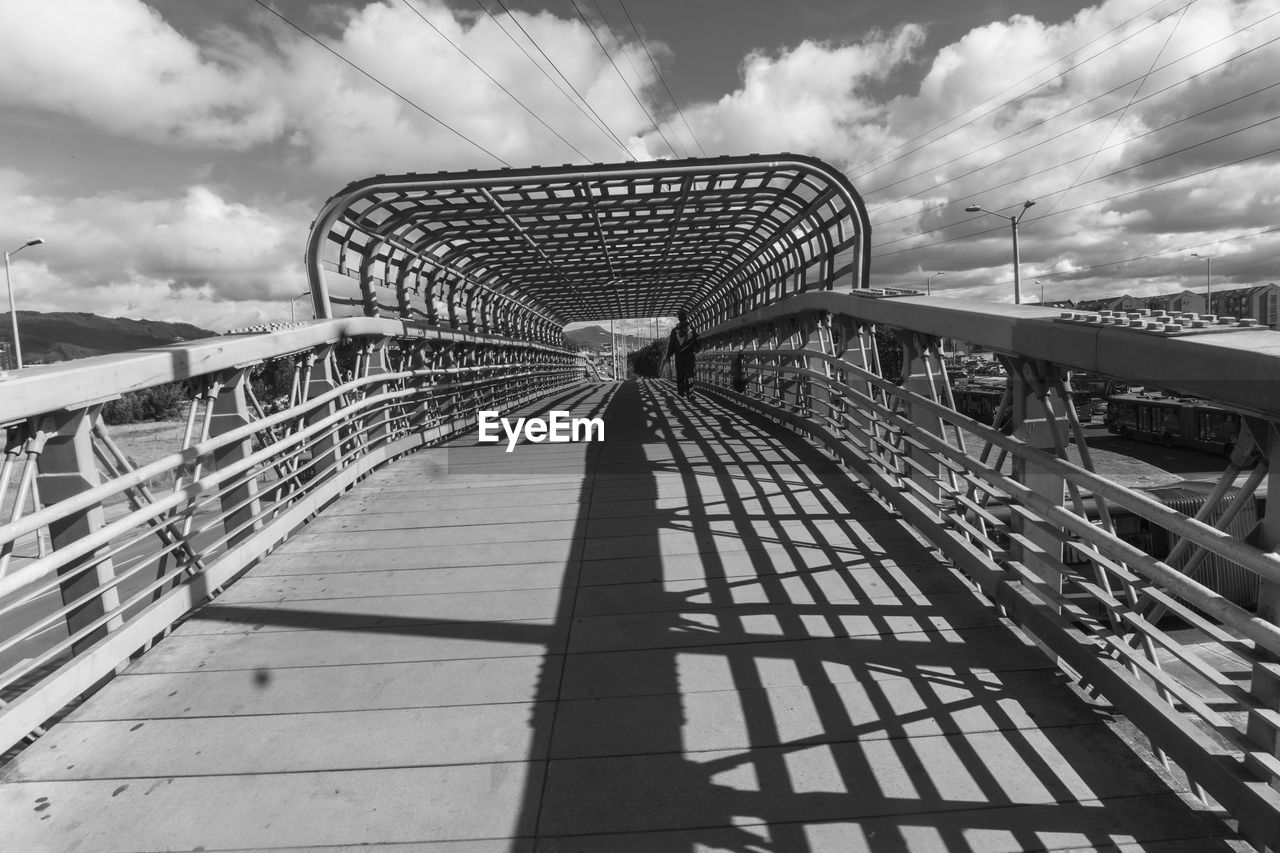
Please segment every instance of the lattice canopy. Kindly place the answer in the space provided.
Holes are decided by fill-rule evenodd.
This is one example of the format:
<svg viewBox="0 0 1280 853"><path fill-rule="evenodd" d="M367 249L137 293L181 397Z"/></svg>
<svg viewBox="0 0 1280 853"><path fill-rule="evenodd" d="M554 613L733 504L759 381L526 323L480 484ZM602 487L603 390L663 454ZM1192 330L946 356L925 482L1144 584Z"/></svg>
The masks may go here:
<svg viewBox="0 0 1280 853"><path fill-rule="evenodd" d="M318 318L365 314L552 340L567 322L671 315L683 307L701 324L719 321L801 290L865 288L868 276L870 227L862 200L842 172L814 157L778 155L372 177L352 184L330 199L314 222L308 242L307 263Z"/></svg>

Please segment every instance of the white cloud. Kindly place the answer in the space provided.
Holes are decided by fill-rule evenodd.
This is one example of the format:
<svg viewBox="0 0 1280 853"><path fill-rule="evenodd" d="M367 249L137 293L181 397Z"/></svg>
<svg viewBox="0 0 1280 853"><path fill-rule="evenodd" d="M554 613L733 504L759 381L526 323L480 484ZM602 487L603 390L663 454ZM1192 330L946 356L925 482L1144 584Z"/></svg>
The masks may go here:
<svg viewBox="0 0 1280 853"><path fill-rule="evenodd" d="M214 33L202 49L173 29L156 11L136 0L59 0L23 3L20 14L7 15L0 31L0 103L60 112L111 132L152 142L244 148L281 134L284 110L264 86L265 78L252 59L241 52L242 40Z"/></svg>
<svg viewBox="0 0 1280 853"><path fill-rule="evenodd" d="M279 38L285 62L273 70L275 87L290 105L291 139L321 172L353 178L376 172L430 171L468 167L495 168L499 163L462 137L468 138L514 166L581 161L571 144L592 160L618 160L624 153L540 72L492 19L450 12L440 2L419 2L414 7L441 32L435 32L404 4L371 4L351 13L333 49L375 77L394 87L403 99L384 90L309 41L286 34ZM640 156L650 156L646 146L633 138L645 131L647 119L581 22L515 11L514 16L612 130ZM616 59L622 69L649 70L638 45L627 43ZM453 42L512 94L513 100L447 42ZM525 40L506 15L499 18L516 39ZM406 99L451 126L451 131L408 104ZM641 88L654 82L643 75L631 84ZM552 69L547 69L563 90L568 88ZM542 60L528 43L525 49Z"/></svg>
<svg viewBox="0 0 1280 853"><path fill-rule="evenodd" d="M867 195L875 231L872 267L884 282L911 286L925 270L947 270L941 289L965 288L965 295L1011 295L1010 233L995 217L964 213L970 202L1013 214L1024 199L1038 200L1021 225L1024 286L1034 276L1140 257L1139 261L1051 279L1057 289L1086 295L1166 284L1169 289L1192 284L1204 271L1185 258L1190 250L1273 224L1279 211L1273 189L1280 176L1280 162L1274 154L1226 168L1212 168L1275 148L1275 123L1196 147L1192 146L1280 112L1277 89L1195 117L1198 113L1274 82L1275 45L1215 70L1215 65L1280 34L1280 21L1245 28L1275 11L1263 3L1214 0L1191 5L1182 17L1172 4L1140 18L1108 36L1108 32L1148 6L1135 0L1111 0L1052 27L1023 16L977 29L937 53L918 90L888 103L886 154L871 171L855 180ZM1254 262L1214 265L1223 282L1258 283L1266 268ZM1257 242L1248 240L1220 244L1224 256ZM929 129L957 113L959 117L936 132ZM996 111L992 108L1023 92L1027 95ZM1069 60L1052 62L1093 41ZM950 226L907 241L901 237ZM1142 84L1131 82L1156 68Z"/></svg>
<svg viewBox="0 0 1280 853"><path fill-rule="evenodd" d="M889 34L874 33L858 45L837 45L808 41L772 56L759 52L749 55L742 64L742 87L715 102L684 111L704 145L728 153L783 151L813 154L847 162L851 152L880 139L883 108L868 89L909 60L925 38L923 28L908 24Z"/></svg>
<svg viewBox="0 0 1280 853"><path fill-rule="evenodd" d="M286 299L249 299L231 303L223 300L211 283L192 288L175 288L173 281L125 272L105 272L89 281L82 275L61 270L44 261L14 259L13 275L18 311L64 312L86 312L106 316L188 323L217 332L270 322L280 322L289 320L289 309Z"/></svg>
<svg viewBox="0 0 1280 853"><path fill-rule="evenodd" d="M0 213L0 233L43 237L47 244L13 259L15 287L21 295L20 308L31 310L88 311L150 319L182 319L219 329L267 318L282 319L288 315L288 298L306 286L302 258L308 212L294 205L265 208L229 200L213 188L196 184L169 198L144 198L131 193L110 192L81 197L58 198L27 193L13 197L11 209L22 213Z"/></svg>
<svg viewBox="0 0 1280 853"><path fill-rule="evenodd" d="M1036 199L1021 231L1025 281L1071 269L1079 284L1054 277L1055 286L1093 292L1201 276L1185 253L1280 220L1280 160L1274 155L1185 178L1192 172L1274 148L1276 122L1176 155L1171 152L1280 112L1280 87L1195 117L1199 112L1275 82L1280 18L1242 29L1274 12L1270 0L1198 0L1182 14L1173 2L1143 15L1151 0L1107 0L1051 26L1024 14L975 29L950 44L932 44L927 30L912 23L850 43L811 41L745 56L737 89L707 103L685 105L685 114L709 154L781 151L818 155L846 169L872 209L874 284L919 287L925 271L947 270L934 292L981 286L970 294L1009 294L1008 223L962 212L969 202L997 209ZM495 166L486 155L260 9L245 30L180 31L139 0L63 0L29 4L0 31L0 105L62 113L87 129L160 146L202 150L215 160L234 150L288 168L309 196L371 174ZM0 232L20 238L39 232L50 241L46 262L24 252L25 265L48 264L49 285L93 305L108 296L163 311L187 308L243 326L240 311L288 313L285 299L300 286L302 243L318 201L262 202L220 165L221 183L196 183L158 195L118 189L55 199L32 174L0 167L0 190L25 217L0 221ZM555 164L582 159L489 81L401 2L382 0L354 8L324 7L326 44L513 165ZM617 161L624 154L544 77L491 19L464 5L452 10L441 0L414 0L414 7L593 161ZM517 11L514 15L638 158L671 155L579 19ZM1273 280L1276 236L1220 244L1213 272L1225 280ZM616 59L654 113L652 71L640 45L628 42ZM1085 272L1089 266L1161 252L1151 260ZM1212 68L1251 46L1261 48L1247 59ZM1131 107L1137 78L1156 66ZM1027 95L996 111L991 108L1022 91ZM1103 178L1147 159L1152 163Z"/></svg>

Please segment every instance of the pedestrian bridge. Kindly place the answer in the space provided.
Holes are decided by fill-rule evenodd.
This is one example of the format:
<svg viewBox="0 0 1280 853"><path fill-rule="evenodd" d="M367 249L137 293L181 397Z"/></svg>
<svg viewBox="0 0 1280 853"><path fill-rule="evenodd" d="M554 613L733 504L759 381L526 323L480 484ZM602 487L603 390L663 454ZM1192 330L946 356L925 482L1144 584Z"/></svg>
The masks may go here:
<svg viewBox="0 0 1280 853"><path fill-rule="evenodd" d="M861 203L822 163L780 157L374 179L336 195L314 225L308 256L318 321L23 371L3 380L0 419L8 428L0 550L0 797L6 850L387 849L446 851L1268 849L1280 845L1280 676L1275 584L1280 581L1280 515L1263 501L1280 435L1280 350L1273 333L1221 318L1100 315L926 297L868 289ZM1071 390L1069 371L1090 371L1211 400L1240 413L1240 431L1216 484L1191 516L1097 473ZM564 319L661 314L686 303L703 333L694 399L681 400L667 381L602 382L554 334ZM105 401L178 381L192 400L181 445L152 459L129 458L100 416ZM1010 372L994 429L957 411L938 344L946 336L991 349ZM603 441L479 443L475 416L491 409L510 417L563 411L604 421Z"/></svg>

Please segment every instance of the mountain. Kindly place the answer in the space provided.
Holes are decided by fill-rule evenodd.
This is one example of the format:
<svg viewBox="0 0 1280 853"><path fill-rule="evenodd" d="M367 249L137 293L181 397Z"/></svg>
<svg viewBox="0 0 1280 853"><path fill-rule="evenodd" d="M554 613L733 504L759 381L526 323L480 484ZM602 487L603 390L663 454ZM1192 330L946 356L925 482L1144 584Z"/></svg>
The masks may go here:
<svg viewBox="0 0 1280 853"><path fill-rule="evenodd" d="M610 346L611 338L609 329L593 325L564 333L566 339L584 348L596 350L604 349ZM619 350L635 348L648 342L651 338L632 335L625 335L618 333L617 338Z"/></svg>
<svg viewBox="0 0 1280 853"><path fill-rule="evenodd" d="M102 317L90 313L18 311L18 322L24 362L29 364L53 362L158 346L189 340L217 336L215 332L184 323ZM6 313L0 316L0 337L7 343L10 337L10 317Z"/></svg>

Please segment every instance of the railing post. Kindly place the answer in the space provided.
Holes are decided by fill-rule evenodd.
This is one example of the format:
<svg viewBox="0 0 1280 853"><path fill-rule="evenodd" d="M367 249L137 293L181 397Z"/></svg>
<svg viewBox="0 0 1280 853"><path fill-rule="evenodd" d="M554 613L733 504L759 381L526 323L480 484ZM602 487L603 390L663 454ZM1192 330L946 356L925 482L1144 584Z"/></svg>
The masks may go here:
<svg viewBox="0 0 1280 853"><path fill-rule="evenodd" d="M336 348L333 344L318 348L308 356L311 365L305 399L310 400L334 390L339 384L333 357ZM311 458L309 479L322 478L338 465L339 430L336 426L312 439L310 446ZM339 404L334 400L319 407L309 410L306 416L306 425L312 425L336 413Z"/></svg>
<svg viewBox="0 0 1280 853"><path fill-rule="evenodd" d="M1250 739L1269 755L1280 758L1280 662L1260 660L1253 664L1251 690L1263 711L1250 710L1246 732ZM1280 497L1272 499L1271 495L1280 496L1280 434L1276 424L1249 419L1248 424L1254 435L1263 464L1267 465L1267 500L1264 516L1257 529L1255 545L1264 550L1280 553ZM1274 624L1280 624L1280 587L1273 583L1262 581L1257 610L1258 616ZM1280 788L1280 780L1266 768L1254 766L1254 770L1274 787Z"/></svg>
<svg viewBox="0 0 1280 853"><path fill-rule="evenodd" d="M913 332L894 330L903 348L902 385L903 389L938 402L938 397L928 362L930 350L936 346L936 341L928 336ZM905 458L912 462L905 474L912 482L916 482L925 495L936 501L942 496L939 481L942 465L925 450L909 444L902 451ZM922 407L913 406L903 398L902 403L902 414L915 425L941 438L944 434L943 422L939 417L930 413Z"/></svg>
<svg viewBox="0 0 1280 853"><path fill-rule="evenodd" d="M37 486L46 505L61 501L100 485L100 476L93 450L92 423L99 409L95 408L58 412L42 417L33 432L39 454ZM105 547L58 568L62 601L64 606L91 594L114 579L114 568L111 559L99 557ZM54 552L93 534L106 525L105 512L102 504L96 504L73 517L56 519L48 525ZM67 633L71 636L118 607L118 591L113 588L102 592L66 615ZM73 643L73 653L80 654L122 623L117 617ZM92 565L94 569L75 574L84 565Z"/></svg>
<svg viewBox="0 0 1280 853"><path fill-rule="evenodd" d="M802 387L805 391L804 409L808 417L821 419L828 422L832 421L832 408L830 400L829 383L832 373L831 365L826 359L809 356L803 363L812 372L826 377L828 381L819 381L806 376ZM806 317L804 350L825 356L833 354L834 346L831 340L832 329L829 315L824 313Z"/></svg>
<svg viewBox="0 0 1280 853"><path fill-rule="evenodd" d="M367 446L373 447L389 439L391 432L391 404L384 404L371 412L365 419ZM388 357L389 339L382 338L370 341L365 375L370 378L391 372ZM377 395L386 390L384 385L367 385L364 392L369 395Z"/></svg>
<svg viewBox="0 0 1280 853"><path fill-rule="evenodd" d="M1054 365L1026 360L1013 360L1008 373L1013 431L1012 435L1032 447L1053 453L1055 449L1054 431L1054 412L1065 412L1065 402L1057 391L1054 374L1059 369ZM1051 561L1062 557L1062 533L1046 523L1027 519L1020 513L1013 513L1010 524L1014 533L1024 537L1047 554L1048 559L1014 542L1010 550L1011 557L1029 568L1045 581L1056 594L1062 592L1062 576L1060 568ZM1012 477L1056 505L1064 503L1064 479L1014 455ZM1048 411L1037 393L1037 388L1044 389L1053 411Z"/></svg>
<svg viewBox="0 0 1280 853"><path fill-rule="evenodd" d="M260 515L261 507L257 477L253 476L221 493L220 500L223 513L223 524L229 535L227 546L233 546L252 535L261 525ZM224 376L217 395L212 403L212 416L210 422L210 437L218 437L248 424L251 420L246 391L249 374L248 369L237 369ZM213 451L214 470L221 470L244 460L253 453L253 442L251 436Z"/></svg>
<svg viewBox="0 0 1280 853"><path fill-rule="evenodd" d="M850 316L840 316L832 320L832 331L834 336L838 327L839 344L835 346L835 355L843 361L870 374L876 374L875 360L873 356L875 343L872 327ZM840 423L840 432L847 437L857 434L856 443L870 454L875 456L878 452L875 440L875 418L861 407L850 405L842 398L838 398L838 410L847 418L857 421L856 428L845 420ZM868 381L857 379L847 371L842 371L841 383L853 391L874 399L874 386Z"/></svg>
<svg viewBox="0 0 1280 853"><path fill-rule="evenodd" d="M416 377L408 379L416 393L406 410L407 430L416 434L425 442L429 439L428 432L435 408L429 395L432 382L430 377ZM431 369L433 365L431 355L431 343L420 342L414 345L406 361L406 367L413 370Z"/></svg>

